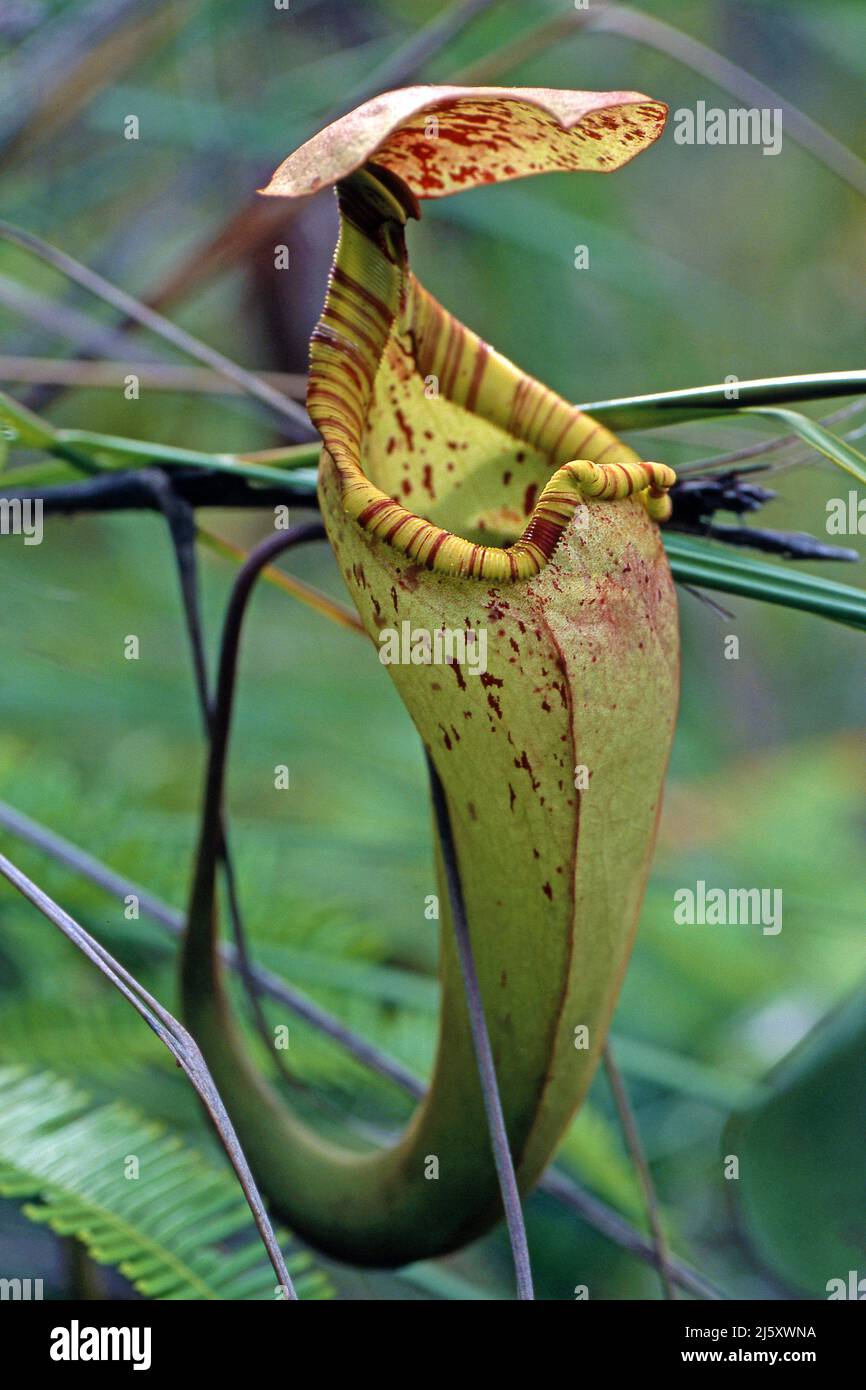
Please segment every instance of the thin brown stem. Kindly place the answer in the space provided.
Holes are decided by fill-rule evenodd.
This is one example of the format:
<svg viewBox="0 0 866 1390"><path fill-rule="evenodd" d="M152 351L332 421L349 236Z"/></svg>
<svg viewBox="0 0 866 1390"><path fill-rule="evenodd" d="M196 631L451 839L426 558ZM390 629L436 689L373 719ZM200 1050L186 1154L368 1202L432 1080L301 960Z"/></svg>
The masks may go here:
<svg viewBox="0 0 866 1390"><path fill-rule="evenodd" d="M58 359L26 356L0 355L0 380L29 385L56 385L75 388L102 388L123 386L126 376L136 375L142 389L188 393L237 395L245 393L239 384L210 368L139 360L136 355L130 360L119 361L115 360ZM255 374L259 379L287 396L300 400L305 398L307 379L305 375L266 371Z"/></svg>
<svg viewBox="0 0 866 1390"><path fill-rule="evenodd" d="M620 1121L627 1148L637 1173L644 1196L655 1256L655 1263L659 1273L665 1297L672 1300L676 1297L670 1270L670 1256L662 1225L656 1192L624 1081L615 1062L610 1043L606 1042L603 1055L605 1069Z"/></svg>
<svg viewBox="0 0 866 1390"><path fill-rule="evenodd" d="M786 435L771 438L725 454L690 460L686 464L677 466L678 477L691 473L725 468L802 444L800 435ZM866 398L859 397L820 419L817 423L829 427L858 413L863 409ZM814 456L814 451L804 450L801 456L778 465L770 465L766 472L776 472ZM849 436L841 435L846 441Z"/></svg>
<svg viewBox="0 0 866 1390"><path fill-rule="evenodd" d="M0 853L0 873L81 951L128 1001L172 1054L191 1082L212 1121L222 1145L235 1171L278 1280L288 1300L296 1300L297 1296L256 1184L228 1114L196 1042L180 1022L78 923L8 859Z"/></svg>
<svg viewBox="0 0 866 1390"><path fill-rule="evenodd" d="M231 381L248 395L260 401L279 417L285 430L287 422L291 427L293 436L302 439L314 438L315 433L305 411L292 400L254 374L243 368L70 256L31 233L0 219L0 237L24 249L48 264L72 281L109 304L128 318L153 332L183 352Z"/></svg>
<svg viewBox="0 0 866 1390"><path fill-rule="evenodd" d="M450 817L444 789L429 753L427 759L433 805L448 890L456 943L462 972L473 1042L491 1143L509 1234L515 1270L519 1300L530 1301L534 1299L531 1270L522 1205L506 1128L471 940Z"/></svg>

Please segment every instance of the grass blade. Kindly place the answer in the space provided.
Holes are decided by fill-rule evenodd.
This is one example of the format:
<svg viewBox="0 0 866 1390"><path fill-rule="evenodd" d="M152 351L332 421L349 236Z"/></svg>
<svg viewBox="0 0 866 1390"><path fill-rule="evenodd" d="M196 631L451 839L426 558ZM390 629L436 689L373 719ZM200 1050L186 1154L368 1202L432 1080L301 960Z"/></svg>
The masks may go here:
<svg viewBox="0 0 866 1390"><path fill-rule="evenodd" d="M730 555L726 550L707 542L670 532L663 535L674 578L681 582L813 613L854 628L866 631L866 593L856 588L757 560Z"/></svg>
<svg viewBox="0 0 866 1390"><path fill-rule="evenodd" d="M314 432L305 409L253 373L240 366L60 250L21 228L0 220L0 238L16 245L49 264L70 280L109 304L129 319L151 331L200 363L215 371L264 405L295 433L308 439Z"/></svg>
<svg viewBox="0 0 866 1390"><path fill-rule="evenodd" d="M778 407L753 407L742 412L781 421L795 434L862 484L866 486L866 457L844 440L833 434L820 423L798 412Z"/></svg>
<svg viewBox="0 0 866 1390"><path fill-rule="evenodd" d="M857 395L866 392L866 370L847 371L739 381L587 403L578 407L615 430L643 429L730 412L735 413L751 407L773 406L787 402Z"/></svg>

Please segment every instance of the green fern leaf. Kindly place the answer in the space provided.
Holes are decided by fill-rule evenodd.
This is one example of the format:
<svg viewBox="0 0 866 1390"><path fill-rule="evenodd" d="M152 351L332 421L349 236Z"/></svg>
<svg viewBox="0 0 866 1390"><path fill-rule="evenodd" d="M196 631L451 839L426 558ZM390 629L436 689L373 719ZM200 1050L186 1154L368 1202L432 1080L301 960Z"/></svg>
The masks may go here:
<svg viewBox="0 0 866 1390"><path fill-rule="evenodd" d="M86 1095L58 1075L16 1067L0 1067L0 1194L24 1202L24 1214L64 1236L75 1236L98 1262L113 1265L146 1297L175 1300L266 1300L275 1298L274 1276L233 1176L187 1146L179 1137L119 1102L92 1108ZM330 1281L305 1252L294 1250L286 1261L301 1299L332 1297ZM137 1178L127 1176L133 1157L137 1162Z"/></svg>

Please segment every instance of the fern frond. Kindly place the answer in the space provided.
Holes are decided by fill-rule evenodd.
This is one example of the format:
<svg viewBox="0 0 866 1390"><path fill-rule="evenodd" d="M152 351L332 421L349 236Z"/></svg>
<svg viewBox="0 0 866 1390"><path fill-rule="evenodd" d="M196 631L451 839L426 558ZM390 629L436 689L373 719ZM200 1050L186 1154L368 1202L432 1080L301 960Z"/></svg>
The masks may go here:
<svg viewBox="0 0 866 1390"><path fill-rule="evenodd" d="M18 1067L0 1067L0 1194L24 1202L23 1212L33 1221L46 1223L55 1233L79 1239L96 1261L115 1266L144 1296L175 1300L271 1300L275 1297L273 1273L250 1219L250 1213L232 1176L186 1145L180 1138L119 1102L91 1108L85 1095L60 1076ZM286 1262L301 1298L326 1298L332 1295L331 1283L306 1252L294 1250Z"/></svg>

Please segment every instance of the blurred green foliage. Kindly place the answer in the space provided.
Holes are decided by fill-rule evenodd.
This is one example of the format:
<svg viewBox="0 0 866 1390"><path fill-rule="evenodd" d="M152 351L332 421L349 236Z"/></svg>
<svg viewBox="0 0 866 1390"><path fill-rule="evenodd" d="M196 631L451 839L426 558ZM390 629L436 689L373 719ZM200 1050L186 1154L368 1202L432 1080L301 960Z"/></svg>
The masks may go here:
<svg viewBox="0 0 866 1390"><path fill-rule="evenodd" d="M732 598L727 617L683 591L683 706L656 862L614 1032L674 1247L731 1295L773 1298L847 1274L808 1242L776 1259L751 1194L743 1221L723 1174L723 1131L731 1113L766 1098L766 1073L863 979L862 639L855 631ZM548 176L425 207L412 258L426 285L498 347L572 399L592 399L723 380L856 367L862 344L861 202L854 190L788 137L778 158L751 148L682 147L670 137L615 178ZM421 753L402 707L366 642L263 586L246 629L230 784L233 845L255 955L423 1074L436 1039L435 929L422 912L432 885L431 836ZM442 8L410 0L354 6L293 0L290 11L199 0L155 9L130 61L103 52L99 82L77 109L64 86L75 64L56 60L30 113L0 102L4 212L137 294L150 293L252 196L271 168ZM178 906L185 901L201 791L202 742L170 548L161 521L142 514L48 522L43 546L0 543L0 796ZM151 1034L34 911L3 887L0 896L0 1061L59 1070L103 1101L124 1098L214 1153L192 1095ZM659 2L638 9L683 29L776 89L857 153L865 60L858 4ZM168 313L246 366L298 372L321 299L336 225L326 197L286 224L292 270L278 288L266 255L249 253L179 297ZM56 423L210 449L254 450L280 441L241 398L149 391L130 402L119 389L68 391L46 409ZM487 78L517 84L642 90L672 105L743 104L672 56L622 34L575 31ZM773 1188L780 1213L811 1198L826 1212L863 1181L863 1137L807 1161L811 1140L860 1104L862 1051L845 1084L821 1086L787 1123L784 1147L754 1125L742 1157L762 1145L761 1181ZM581 1282L597 1297L656 1297L656 1276L542 1194L528 1201L529 1240L540 1297L567 1299ZM172 1006L172 945L148 922L125 922L121 905L4 835L4 850ZM271 1003L267 1019L290 1026L289 1066L343 1117L393 1128L408 1115L407 1100ZM498 1235L454 1259L401 1276L334 1274L340 1297L509 1296L508 1244ZM563 1147L562 1162L588 1187L642 1225L641 1197L602 1077ZM35 261L0 242L0 353L56 358L75 350L68 334L2 307L9 282L110 325L112 317ZM457 80L562 12L562 6L496 3L425 63L423 80ZM785 926L775 938L754 927L675 927L672 893L701 877L710 885L781 888ZM849 483L814 454L779 474L766 525L824 535L825 504ZM648 456L683 464L772 436L769 422L726 420L633 436ZM16 81L88 7L53 2L34 31L7 34L6 69ZM232 571L230 562L202 553L203 604L212 655ZM297 553L292 570L338 597L342 588L330 557L319 547ZM51 1258L2 1206L0 1246L19 1260ZM221 513L204 520L246 547L266 531L267 517ZM862 585L857 569L805 568ZM273 768L288 763L292 789L274 790ZM124 661L124 636L139 635L141 659ZM122 139L127 114L140 116L140 140ZM574 269L575 245L589 246L589 270ZM724 638L739 636L739 660L724 659Z"/></svg>

